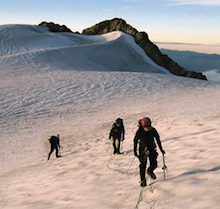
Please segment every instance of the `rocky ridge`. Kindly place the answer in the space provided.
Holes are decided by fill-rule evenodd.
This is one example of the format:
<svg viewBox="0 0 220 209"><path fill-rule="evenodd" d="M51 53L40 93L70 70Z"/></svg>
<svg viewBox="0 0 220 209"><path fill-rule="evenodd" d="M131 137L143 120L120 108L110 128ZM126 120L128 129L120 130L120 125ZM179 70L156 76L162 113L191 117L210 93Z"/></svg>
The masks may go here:
<svg viewBox="0 0 220 209"><path fill-rule="evenodd" d="M40 23L39 26L48 27L49 31L52 32L72 32L71 30L64 25L54 24L56 23L50 22L46 22L44 21Z"/></svg>
<svg viewBox="0 0 220 209"><path fill-rule="evenodd" d="M82 34L87 35L92 35L103 34L108 33L114 31L121 31L130 35L134 37L135 41L139 46L143 48L146 54L157 64L165 68L174 75L207 80L206 76L201 73L202 72L188 71L186 70L177 63L171 59L171 58L164 54L162 54L157 46L149 40L148 35L146 32L140 32L131 26L132 25L127 24L125 20L119 18L115 18L111 20L106 20L95 25L82 31ZM58 24L43 22L38 25L48 27L51 32L73 32L65 26L59 26Z"/></svg>

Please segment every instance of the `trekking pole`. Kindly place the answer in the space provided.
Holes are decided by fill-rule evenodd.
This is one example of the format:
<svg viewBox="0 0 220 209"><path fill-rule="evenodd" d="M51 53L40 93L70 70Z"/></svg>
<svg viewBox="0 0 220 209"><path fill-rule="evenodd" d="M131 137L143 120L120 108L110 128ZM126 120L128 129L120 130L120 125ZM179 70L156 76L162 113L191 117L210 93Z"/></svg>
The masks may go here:
<svg viewBox="0 0 220 209"><path fill-rule="evenodd" d="M121 151L122 153L123 147L123 139L122 142Z"/></svg>
<svg viewBox="0 0 220 209"><path fill-rule="evenodd" d="M167 170L167 166L165 164L165 157L163 153L163 165L162 170L163 168L164 181L166 180L165 171Z"/></svg>

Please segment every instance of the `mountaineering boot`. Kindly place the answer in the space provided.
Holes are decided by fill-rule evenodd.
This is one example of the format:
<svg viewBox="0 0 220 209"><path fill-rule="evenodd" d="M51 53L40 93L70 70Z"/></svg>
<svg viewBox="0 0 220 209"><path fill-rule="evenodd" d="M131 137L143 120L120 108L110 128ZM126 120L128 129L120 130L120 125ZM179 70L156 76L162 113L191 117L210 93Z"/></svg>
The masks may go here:
<svg viewBox="0 0 220 209"><path fill-rule="evenodd" d="M143 187L147 186L146 181L146 179L145 179L140 182L140 186Z"/></svg>
<svg viewBox="0 0 220 209"><path fill-rule="evenodd" d="M49 152L48 157L48 161L50 159L50 155L51 155Z"/></svg>
<svg viewBox="0 0 220 209"><path fill-rule="evenodd" d="M118 147L117 152L117 154L122 154L119 149Z"/></svg>
<svg viewBox="0 0 220 209"><path fill-rule="evenodd" d="M156 176L153 171L151 172L148 170L147 169L147 173L152 179L156 179Z"/></svg>

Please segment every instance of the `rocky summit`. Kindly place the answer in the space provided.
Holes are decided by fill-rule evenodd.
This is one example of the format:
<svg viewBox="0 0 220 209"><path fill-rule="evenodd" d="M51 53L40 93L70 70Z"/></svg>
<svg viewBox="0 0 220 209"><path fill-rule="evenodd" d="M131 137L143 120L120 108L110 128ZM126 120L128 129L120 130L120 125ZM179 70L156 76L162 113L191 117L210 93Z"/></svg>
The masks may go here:
<svg viewBox="0 0 220 209"><path fill-rule="evenodd" d="M125 20L119 18L115 18L111 20L106 20L99 23L89 28L83 30L81 34L88 35L92 35L103 34L108 33L114 31L121 31L130 35L134 37L135 41L140 47L144 49L145 53L157 64L165 68L174 75L207 80L206 76L201 73L202 72L188 71L186 70L173 60L171 58L164 54L162 54L158 47L153 43L149 40L148 35L146 32L140 32L136 29L131 26L132 25L127 24ZM48 27L51 32L73 32L65 26L64 25L60 26L60 25L52 23L43 22L38 25Z"/></svg>
<svg viewBox="0 0 220 209"><path fill-rule="evenodd" d="M125 20L118 18L114 18L114 19L101 22L91 27L84 30L83 30L82 34L91 35L102 34L118 30L131 35L134 37L135 41L139 46L143 48L146 53L154 62L170 71L173 74L180 76L182 76L207 80L206 76L201 73L202 72L188 71L184 69L184 68L180 66L174 61L166 55L162 54L157 46L150 41L146 32L139 32L134 28L131 25L127 24Z"/></svg>

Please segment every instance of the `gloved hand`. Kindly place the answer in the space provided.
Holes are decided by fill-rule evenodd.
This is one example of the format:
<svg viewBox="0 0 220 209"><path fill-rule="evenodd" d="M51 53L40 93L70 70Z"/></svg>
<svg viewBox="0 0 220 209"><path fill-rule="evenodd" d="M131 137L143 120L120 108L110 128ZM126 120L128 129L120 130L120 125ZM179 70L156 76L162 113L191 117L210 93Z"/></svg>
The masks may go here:
<svg viewBox="0 0 220 209"><path fill-rule="evenodd" d="M164 149L163 151L162 149L161 152L164 156L165 152Z"/></svg>

